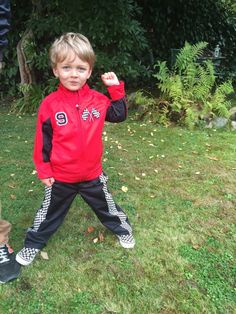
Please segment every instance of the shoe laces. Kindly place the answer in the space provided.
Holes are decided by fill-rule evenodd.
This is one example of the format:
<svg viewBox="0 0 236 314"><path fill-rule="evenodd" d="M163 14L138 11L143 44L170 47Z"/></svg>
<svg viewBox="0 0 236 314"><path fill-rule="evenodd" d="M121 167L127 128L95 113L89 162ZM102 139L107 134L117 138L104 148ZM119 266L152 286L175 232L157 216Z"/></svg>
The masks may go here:
<svg viewBox="0 0 236 314"><path fill-rule="evenodd" d="M3 263L10 261L9 256L9 254L7 246L5 245L6 246L0 247L0 264Z"/></svg>

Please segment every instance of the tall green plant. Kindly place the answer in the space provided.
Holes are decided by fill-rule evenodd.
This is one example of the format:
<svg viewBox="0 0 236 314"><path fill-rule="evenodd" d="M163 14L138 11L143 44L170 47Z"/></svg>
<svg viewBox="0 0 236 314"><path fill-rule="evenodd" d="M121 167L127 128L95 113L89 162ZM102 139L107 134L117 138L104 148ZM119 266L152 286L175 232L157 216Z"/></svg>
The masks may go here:
<svg viewBox="0 0 236 314"><path fill-rule="evenodd" d="M207 46L207 42L201 42L191 45L187 41L177 56L173 69L169 69L166 61L158 61L155 66L157 72L153 76L158 79L157 87L160 91L160 96L156 103L156 108L160 108L160 104L164 104L165 109L163 113L161 110L153 110L153 102L151 107L146 105L146 113L149 117L154 114L165 115L165 122L167 117L171 123L172 120L182 125L192 128L198 123L199 119L212 118L215 116L228 117L231 104L227 99L227 95L233 92L233 89L231 81L224 82L217 86L215 72L213 64L210 60L200 62L199 59ZM149 102L145 99L145 105Z"/></svg>

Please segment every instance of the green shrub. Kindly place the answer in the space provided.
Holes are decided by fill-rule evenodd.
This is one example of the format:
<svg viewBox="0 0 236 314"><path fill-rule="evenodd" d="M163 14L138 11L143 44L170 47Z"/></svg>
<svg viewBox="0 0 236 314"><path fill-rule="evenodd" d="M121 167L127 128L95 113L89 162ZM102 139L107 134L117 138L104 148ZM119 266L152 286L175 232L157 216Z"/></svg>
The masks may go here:
<svg viewBox="0 0 236 314"><path fill-rule="evenodd" d="M166 61L158 61L155 66L156 72L153 76L158 79L157 86L160 92L159 98L153 98L149 99L141 92L137 94L136 102L143 105L143 109L139 117L148 119L154 122L160 122L166 124L173 122L192 128L201 120L207 118L212 118L215 116L228 117L231 104L227 99L227 95L233 92L233 89L231 81L224 82L217 86L215 72L213 63L209 60L201 62L198 61L207 45L206 41L191 45L186 42L184 47L182 48L177 56L173 69L168 69Z"/></svg>

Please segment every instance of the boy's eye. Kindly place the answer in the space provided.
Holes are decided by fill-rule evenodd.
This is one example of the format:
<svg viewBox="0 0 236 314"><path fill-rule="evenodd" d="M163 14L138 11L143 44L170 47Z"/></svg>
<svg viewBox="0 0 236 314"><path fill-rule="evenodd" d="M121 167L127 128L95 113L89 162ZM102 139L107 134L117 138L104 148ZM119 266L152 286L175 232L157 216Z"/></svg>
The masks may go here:
<svg viewBox="0 0 236 314"><path fill-rule="evenodd" d="M68 66L63 66L62 68L66 70L71 68Z"/></svg>
<svg viewBox="0 0 236 314"><path fill-rule="evenodd" d="M82 67L78 67L78 71L82 72L86 71L86 69Z"/></svg>

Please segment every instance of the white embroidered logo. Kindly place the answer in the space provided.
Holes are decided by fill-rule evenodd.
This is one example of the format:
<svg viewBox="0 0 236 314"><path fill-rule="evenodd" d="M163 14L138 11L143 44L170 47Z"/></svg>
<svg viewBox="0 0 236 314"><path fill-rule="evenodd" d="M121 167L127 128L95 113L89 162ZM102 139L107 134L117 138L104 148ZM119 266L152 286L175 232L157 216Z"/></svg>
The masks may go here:
<svg viewBox="0 0 236 314"><path fill-rule="evenodd" d="M100 112L99 111L98 112L96 108L92 108L91 112L89 112L89 111L86 107L86 110L85 108L82 114L82 118L85 122L89 117L91 122L92 120L93 122L93 117L97 118L97 120L100 116Z"/></svg>
<svg viewBox="0 0 236 314"><path fill-rule="evenodd" d="M67 124L68 123L68 119L66 113L64 112L58 112L55 114L55 118L57 122L57 125L62 126Z"/></svg>

